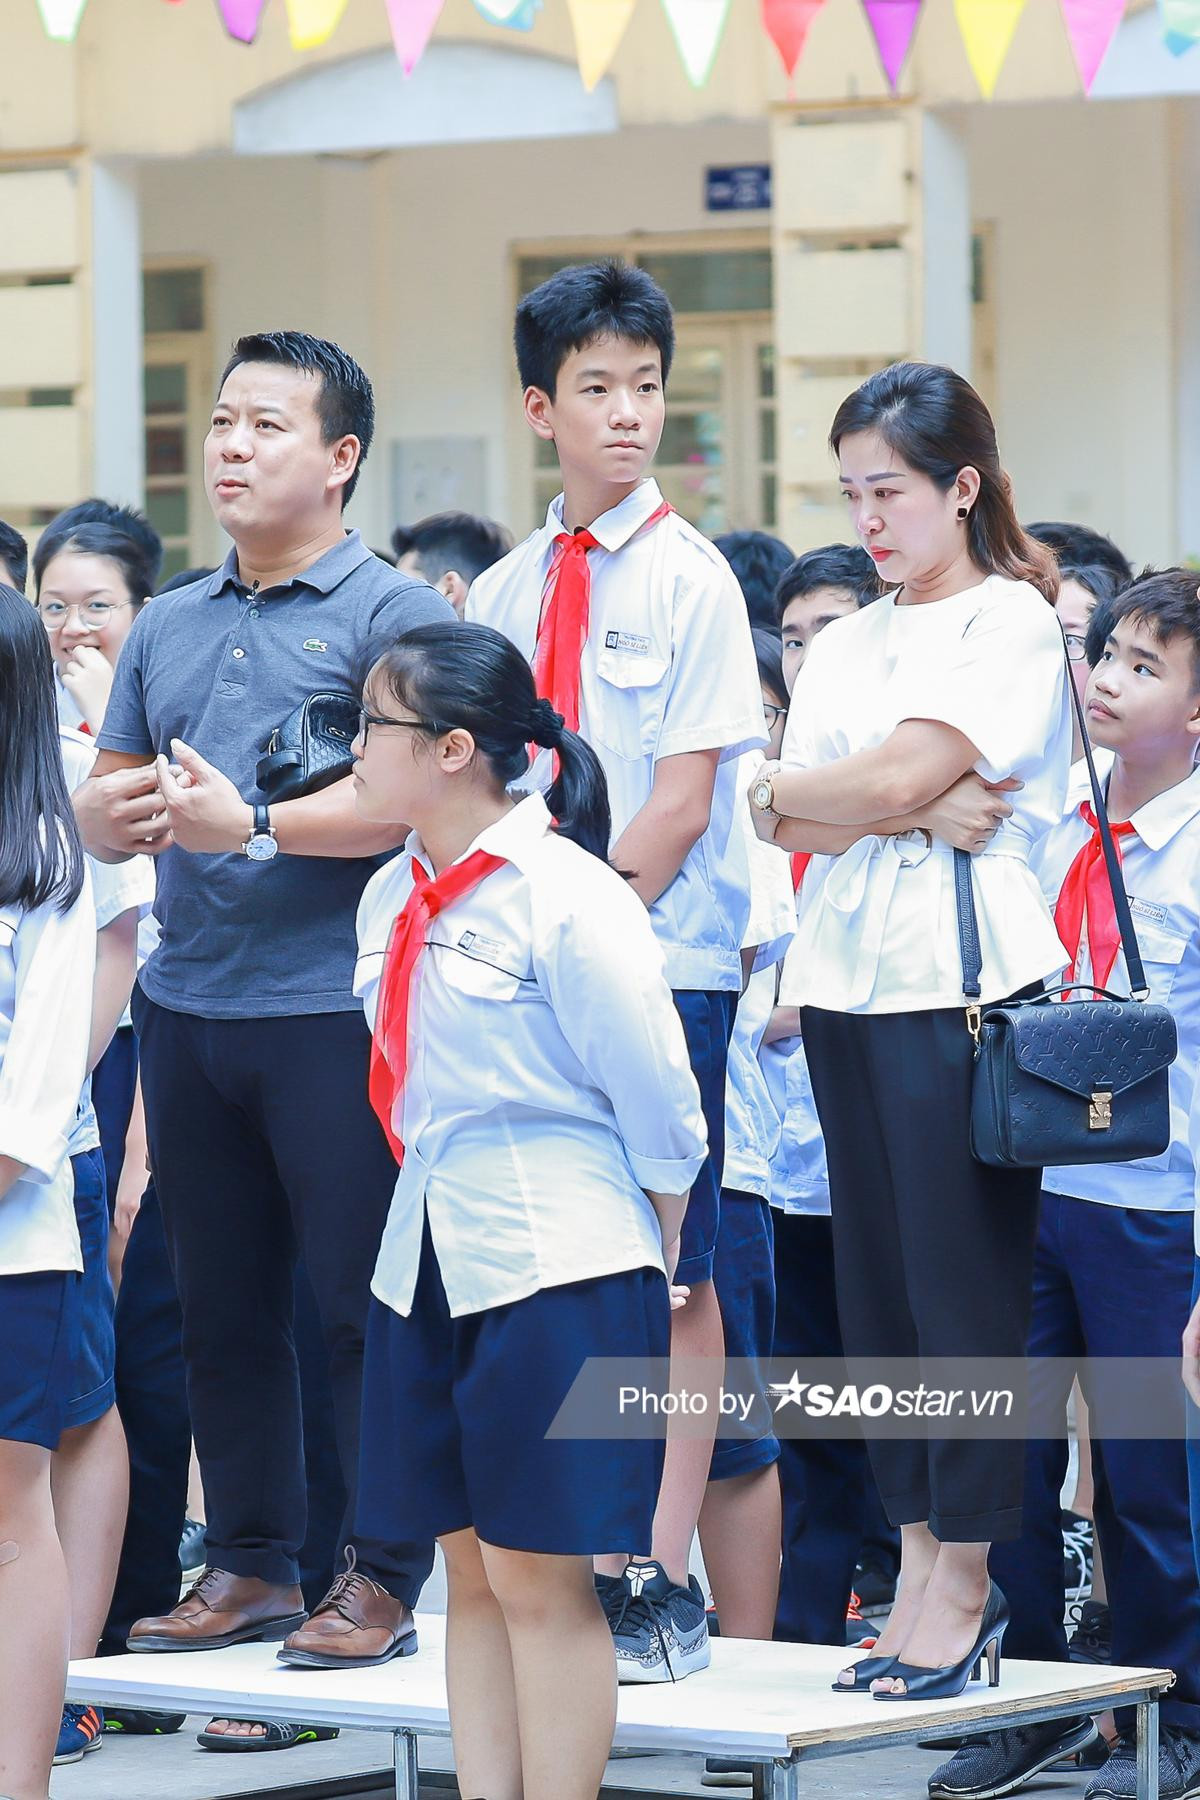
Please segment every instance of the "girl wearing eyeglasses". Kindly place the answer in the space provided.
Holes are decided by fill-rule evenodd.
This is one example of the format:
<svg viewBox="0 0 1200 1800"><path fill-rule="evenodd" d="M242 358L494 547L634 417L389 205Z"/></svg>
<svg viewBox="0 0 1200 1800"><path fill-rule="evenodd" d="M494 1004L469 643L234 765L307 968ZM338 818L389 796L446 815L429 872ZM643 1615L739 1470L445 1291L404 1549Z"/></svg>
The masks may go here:
<svg viewBox="0 0 1200 1800"><path fill-rule="evenodd" d="M36 606L48 634L54 662L59 715L62 723L96 736L102 725L118 656L138 611L155 590L163 549L157 534L141 514L91 499L60 514L43 532L34 555Z"/></svg>
<svg viewBox="0 0 1200 1800"><path fill-rule="evenodd" d="M412 827L403 852L369 880L359 911L356 983L374 1033L371 1098L401 1166L376 1266L366 1342L357 1531L393 1542L440 1540L448 1569L447 1672L457 1777L462 1794L500 1800L595 1800L612 1741L616 1696L615 1646L593 1580L592 1554L648 1554L662 1465L661 1439L546 1437L560 1405L588 1358L622 1357L648 1372L669 1353L670 1312L687 1290L670 1290L688 1191L706 1156L704 1114L647 909L607 860L611 821L604 775L594 752L537 693L527 661L501 633L479 624L426 625L402 635L368 674L353 784L363 819ZM554 751L559 772L547 795L509 792L529 768L531 744Z"/></svg>

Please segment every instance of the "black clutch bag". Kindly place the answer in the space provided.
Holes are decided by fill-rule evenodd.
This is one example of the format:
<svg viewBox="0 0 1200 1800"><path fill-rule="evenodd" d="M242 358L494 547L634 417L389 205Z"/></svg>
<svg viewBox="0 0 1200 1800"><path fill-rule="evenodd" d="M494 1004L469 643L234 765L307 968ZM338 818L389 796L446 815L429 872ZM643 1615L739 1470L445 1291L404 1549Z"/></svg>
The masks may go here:
<svg viewBox="0 0 1200 1800"><path fill-rule="evenodd" d="M255 769L257 785L269 803L277 803L315 793L350 773L352 767L351 746L358 732L360 700L357 696L334 692L310 694L270 735Z"/></svg>
<svg viewBox="0 0 1200 1800"><path fill-rule="evenodd" d="M1068 683L1081 729L1104 856L1132 992L1127 998L1075 984L1032 998L980 1008L981 958L970 855L956 849L954 873L967 1022L976 1045L971 1111L971 1149L979 1162L998 1167L1036 1168L1127 1161L1162 1153L1170 1143L1169 1070L1178 1050L1175 1021L1167 1008L1151 1003L1121 872L1077 694L1068 663ZM1094 997L1082 999L1059 998L1081 991Z"/></svg>

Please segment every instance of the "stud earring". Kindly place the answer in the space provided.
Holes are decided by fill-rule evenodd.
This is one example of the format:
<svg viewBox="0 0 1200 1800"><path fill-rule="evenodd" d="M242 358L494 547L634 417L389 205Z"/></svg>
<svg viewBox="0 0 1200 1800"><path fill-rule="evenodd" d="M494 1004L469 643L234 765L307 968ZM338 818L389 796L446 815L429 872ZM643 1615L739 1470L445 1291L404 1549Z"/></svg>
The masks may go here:
<svg viewBox="0 0 1200 1800"><path fill-rule="evenodd" d="M965 521L969 515L969 508L962 506L957 509L957 516L960 521Z"/></svg>

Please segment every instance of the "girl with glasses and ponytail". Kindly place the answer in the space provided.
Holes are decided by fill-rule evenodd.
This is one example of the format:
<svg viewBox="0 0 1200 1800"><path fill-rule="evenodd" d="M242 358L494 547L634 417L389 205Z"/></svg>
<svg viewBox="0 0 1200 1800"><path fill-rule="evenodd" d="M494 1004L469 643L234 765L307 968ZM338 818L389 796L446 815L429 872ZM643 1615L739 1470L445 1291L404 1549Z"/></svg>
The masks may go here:
<svg viewBox="0 0 1200 1800"><path fill-rule="evenodd" d="M960 1388L971 1388L984 1359L1025 1356L1041 1171L985 1167L972 1157L969 1122L974 1046L965 1009L955 901L953 847L970 851L982 950L983 1005L1038 989L1061 968L1064 955L1029 856L1038 839L1062 817L1071 753L1070 707L1053 556L1019 526L988 409L967 382L947 367L902 362L867 379L839 408L830 434L852 527L889 590L871 606L829 624L811 646L794 688L780 764L750 792L759 831L790 851L812 851L779 1000L798 1007L829 1167L838 1310L847 1357L881 1359L962 1358ZM988 1575L989 1543L1019 1534L1024 1448L1016 1438L873 1438L868 1445L881 1497L903 1540L898 1601L871 1657L841 1672L836 1687L891 1702L961 1693L985 1651L995 1680L1008 1607Z"/></svg>
<svg viewBox="0 0 1200 1800"><path fill-rule="evenodd" d="M670 1312L687 1294L671 1287L687 1195L707 1151L698 1090L646 907L607 861L611 816L598 757L537 694L527 660L495 629L466 623L409 630L376 660L366 680L353 781L362 818L412 828L402 854L371 878L359 909L356 984L374 1033L370 1095L401 1167L375 1273L367 1336L357 1530L392 1540L441 1541L448 1571L447 1669L458 1785L473 1800L595 1800L611 1745L616 1699L615 1646L593 1583L592 1554L649 1550L662 1463L661 1441L546 1438L557 1410L588 1357L667 1358ZM553 751L557 775L547 795L512 793L536 745Z"/></svg>

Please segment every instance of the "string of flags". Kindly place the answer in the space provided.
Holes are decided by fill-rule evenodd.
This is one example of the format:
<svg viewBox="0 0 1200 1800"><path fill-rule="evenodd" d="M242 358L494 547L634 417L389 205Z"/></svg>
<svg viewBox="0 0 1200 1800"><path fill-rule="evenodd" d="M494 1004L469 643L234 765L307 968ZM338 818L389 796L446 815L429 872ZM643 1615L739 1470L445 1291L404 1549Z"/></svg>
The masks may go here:
<svg viewBox="0 0 1200 1800"><path fill-rule="evenodd" d="M611 66L638 3L661 5L689 82L699 90L709 79L731 11L732 0L472 0L479 13L495 27L529 32L542 6L566 5L572 24L581 79L589 92ZM954 12L970 66L983 97L991 99L1028 0L953 0ZM292 47L303 51L326 43L337 29L349 0L214 0L228 36L245 44L253 44L268 4L284 6ZM1058 0L1084 93L1089 92L1126 9L1126 0ZM921 21L925 0L858 0L889 86L895 92ZM777 51L790 82L795 76L815 23L828 0L757 0L762 27ZM384 7L396 53L406 75L413 74L438 23L445 0L373 0ZM1157 0L1162 37L1168 50L1179 56L1200 43L1200 0ZM88 0L35 0L48 37L67 43L76 37ZM165 0L176 7L186 0Z"/></svg>

